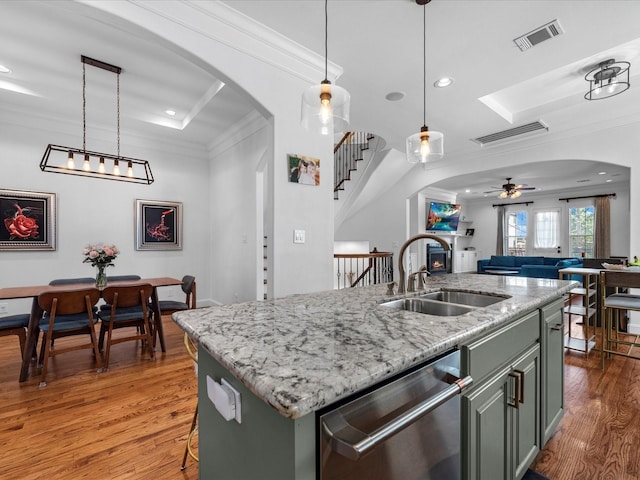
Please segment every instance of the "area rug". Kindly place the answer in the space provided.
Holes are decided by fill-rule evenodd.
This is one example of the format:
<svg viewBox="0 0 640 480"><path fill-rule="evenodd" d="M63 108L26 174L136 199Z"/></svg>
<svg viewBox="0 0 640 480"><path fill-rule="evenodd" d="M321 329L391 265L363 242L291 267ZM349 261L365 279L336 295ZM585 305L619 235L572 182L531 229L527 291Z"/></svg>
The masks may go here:
<svg viewBox="0 0 640 480"><path fill-rule="evenodd" d="M522 480L551 480L546 477L530 469L529 468L523 477Z"/></svg>

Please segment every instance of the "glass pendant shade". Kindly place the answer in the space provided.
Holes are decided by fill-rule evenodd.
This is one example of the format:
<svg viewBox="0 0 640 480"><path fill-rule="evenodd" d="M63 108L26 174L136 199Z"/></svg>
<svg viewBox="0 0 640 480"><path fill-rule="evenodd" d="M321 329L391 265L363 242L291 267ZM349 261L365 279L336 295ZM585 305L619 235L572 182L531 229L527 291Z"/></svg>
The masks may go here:
<svg viewBox="0 0 640 480"><path fill-rule="evenodd" d="M333 135L334 132L343 132L348 130L349 124L350 94L343 88L336 85L332 85L328 80L323 80L320 85L315 85L308 88L303 94L302 101L301 122L303 126L307 131L319 133L323 135Z"/></svg>
<svg viewBox="0 0 640 480"><path fill-rule="evenodd" d="M410 136L406 139L406 153L407 161L412 164L419 163L426 163L431 160L437 160L442 158L444 154L444 136L441 132L429 131L427 126L423 126L419 132Z"/></svg>

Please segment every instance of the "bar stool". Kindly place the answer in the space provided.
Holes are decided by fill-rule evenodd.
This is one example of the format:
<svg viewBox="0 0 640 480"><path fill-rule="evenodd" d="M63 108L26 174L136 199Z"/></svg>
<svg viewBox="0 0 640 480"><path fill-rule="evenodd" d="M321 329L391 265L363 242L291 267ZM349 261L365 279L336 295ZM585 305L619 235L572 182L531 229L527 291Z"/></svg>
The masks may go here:
<svg viewBox="0 0 640 480"><path fill-rule="evenodd" d="M614 293L604 296L601 303L602 351L601 363L604 370L605 358L609 358L613 355L624 356L640 360L640 356L631 355L633 347L640 347L639 335L630 335L623 333L626 338L620 338L620 313L626 311L640 311L640 295L619 292L621 288L640 288L640 272L616 271L601 271L600 278L601 293L607 292L607 288L612 288ZM620 345L629 346L628 350L625 352L618 349ZM631 341L628 337L635 337Z"/></svg>
<svg viewBox="0 0 640 480"><path fill-rule="evenodd" d="M185 470L187 458L189 456L198 463L199 460L197 454L193 452L192 445L193 438L197 431L198 427L197 423L198 413L198 404L196 407L188 435L181 467L181 471ZM185 331L184 336L184 344L187 352L194 362L194 367L197 376L197 364L198 360L197 351L197 343Z"/></svg>

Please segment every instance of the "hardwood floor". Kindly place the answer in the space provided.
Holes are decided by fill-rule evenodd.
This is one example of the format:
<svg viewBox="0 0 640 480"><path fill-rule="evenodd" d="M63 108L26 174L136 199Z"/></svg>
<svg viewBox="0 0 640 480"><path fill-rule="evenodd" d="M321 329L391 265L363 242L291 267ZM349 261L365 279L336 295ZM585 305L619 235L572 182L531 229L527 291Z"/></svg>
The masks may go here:
<svg viewBox="0 0 640 480"><path fill-rule="evenodd" d="M149 361L147 352L141 356L139 342L127 342L113 346L109 371L96 374L92 353L88 350L80 350L50 358L47 387L39 388L39 377L32 368L29 380L19 385L20 352L17 336L0 337L0 360L3 365L0 375L0 448L3 459L0 474L1 479L137 479L198 479L198 464L189 458L185 472L180 469L186 439L197 400L197 384L192 362L186 354L182 341L182 331L167 316L164 322L167 351L164 355L158 349L156 361ZM74 341L78 339L66 338L55 342Z"/></svg>
<svg viewBox="0 0 640 480"><path fill-rule="evenodd" d="M110 371L97 374L90 350L82 350L61 355L51 360L47 388L38 388L39 376L33 375L21 385L17 380L20 364L17 337L0 337L0 360L4 367L0 372L0 449L3 459L0 474L1 479L137 479L177 479L190 480L198 478L198 465L189 458L187 471L179 471L185 442L196 400L197 386L192 364L182 345L182 331L167 317L164 323L168 353L158 353L155 363L141 356L138 342L129 342L113 346ZM595 350L588 356L570 351L566 356L566 411L561 426L531 467L553 480L607 479L614 480L640 479L640 361L616 357L608 362L605 372L601 371L599 353Z"/></svg>
<svg viewBox="0 0 640 480"><path fill-rule="evenodd" d="M640 361L617 356L607 361L605 372L601 370L600 353L594 350L587 358L581 353L567 352L565 359L565 414L558 430L539 454L532 468L552 480L640 480Z"/></svg>

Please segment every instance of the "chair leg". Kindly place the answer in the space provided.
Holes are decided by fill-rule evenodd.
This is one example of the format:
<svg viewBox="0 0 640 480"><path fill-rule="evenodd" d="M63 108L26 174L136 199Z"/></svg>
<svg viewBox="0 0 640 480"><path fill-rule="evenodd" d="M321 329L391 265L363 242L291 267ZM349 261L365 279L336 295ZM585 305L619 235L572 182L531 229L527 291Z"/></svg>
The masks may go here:
<svg viewBox="0 0 640 480"><path fill-rule="evenodd" d="M45 336L43 340L43 344L41 350L41 365L42 363L41 380L39 386L42 387L46 386L46 377L48 361L50 355L50 351L52 346L52 341L53 333L52 328L49 328L45 334Z"/></svg>
<svg viewBox="0 0 640 480"><path fill-rule="evenodd" d="M186 464L187 456L191 455L194 460L198 461L198 459L193 453L190 448L190 446L193 434L197 427L198 405L196 405L195 413L194 414L188 436L186 442L184 454L182 463L181 467L181 471L186 470Z"/></svg>

